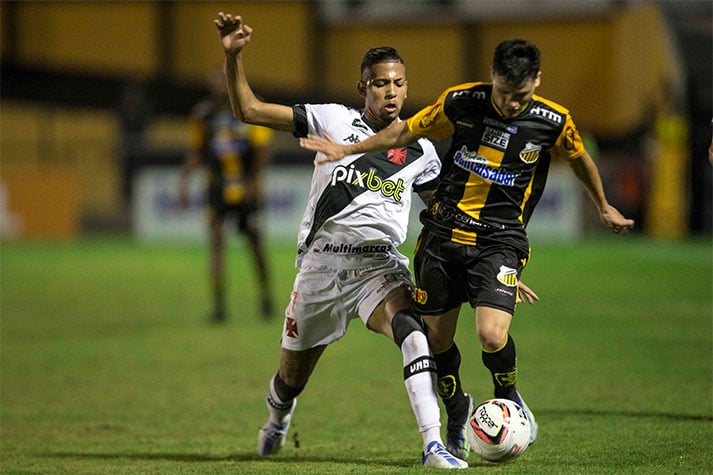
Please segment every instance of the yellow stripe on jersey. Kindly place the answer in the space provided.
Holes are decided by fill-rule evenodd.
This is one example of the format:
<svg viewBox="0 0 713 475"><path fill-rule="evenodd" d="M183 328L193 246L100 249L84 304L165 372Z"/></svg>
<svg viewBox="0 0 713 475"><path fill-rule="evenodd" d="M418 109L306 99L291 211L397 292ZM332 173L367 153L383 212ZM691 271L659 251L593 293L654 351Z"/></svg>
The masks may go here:
<svg viewBox="0 0 713 475"><path fill-rule="evenodd" d="M476 219L480 219L480 214L485 204L492 185L491 181L487 180L476 173L471 172L467 181L463 195L457 206L463 212ZM478 156L487 159L487 166L494 168L499 168L503 160L504 156L503 152L490 147L481 145L478 149Z"/></svg>

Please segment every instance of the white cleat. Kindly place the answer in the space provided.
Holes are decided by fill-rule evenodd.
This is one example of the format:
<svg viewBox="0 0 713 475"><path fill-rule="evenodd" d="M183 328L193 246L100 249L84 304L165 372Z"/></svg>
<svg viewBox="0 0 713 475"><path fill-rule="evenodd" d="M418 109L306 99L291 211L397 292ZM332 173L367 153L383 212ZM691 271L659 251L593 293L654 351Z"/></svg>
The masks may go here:
<svg viewBox="0 0 713 475"><path fill-rule="evenodd" d="M468 468L468 463L454 456L446 450L442 443L434 441L428 445L427 450L423 455L422 466L446 469L463 469Z"/></svg>
<svg viewBox="0 0 713 475"><path fill-rule="evenodd" d="M279 425L274 423L269 420L259 429L258 438L257 451L259 455L266 456L272 455L278 453L285 444L292 414L296 405L296 398L289 413L285 418L283 424Z"/></svg>
<svg viewBox="0 0 713 475"><path fill-rule="evenodd" d="M537 438L538 432L538 425L532 412L524 401L521 395L517 391L517 399L514 401L519 404L523 410L528 419L530 423L531 428L530 445L534 444Z"/></svg>

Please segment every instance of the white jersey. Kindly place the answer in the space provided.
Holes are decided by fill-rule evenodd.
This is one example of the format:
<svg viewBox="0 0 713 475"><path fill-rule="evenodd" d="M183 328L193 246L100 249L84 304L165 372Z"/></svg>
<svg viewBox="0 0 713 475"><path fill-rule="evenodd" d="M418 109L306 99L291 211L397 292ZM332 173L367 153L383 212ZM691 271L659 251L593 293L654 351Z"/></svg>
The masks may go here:
<svg viewBox="0 0 713 475"><path fill-rule="evenodd" d="M298 233L298 268L307 253L314 258L331 255L366 255L393 252L405 240L413 191L434 189L440 172L441 163L432 143L426 139L420 139L409 147L347 156L338 161L315 165L308 201ZM338 104L294 105L295 136L302 137L311 134L322 136L328 135L336 142L346 144L357 143L379 132L361 111Z"/></svg>

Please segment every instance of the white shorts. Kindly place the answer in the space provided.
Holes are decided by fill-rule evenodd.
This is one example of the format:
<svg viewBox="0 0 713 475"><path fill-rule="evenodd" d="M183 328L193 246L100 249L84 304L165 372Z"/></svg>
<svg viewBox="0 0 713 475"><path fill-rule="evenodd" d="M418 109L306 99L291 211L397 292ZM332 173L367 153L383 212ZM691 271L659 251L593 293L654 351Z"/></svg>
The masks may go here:
<svg viewBox="0 0 713 475"><path fill-rule="evenodd" d="M286 309L281 344L284 349L299 351L322 345L327 345L339 339L345 334L349 321L358 317L366 324L373 311L392 289L403 286L413 289L411 273L408 267L408 258L396 252L391 252L378 258L362 256L341 256L333 255L320 261L304 259L294 282L290 303Z"/></svg>

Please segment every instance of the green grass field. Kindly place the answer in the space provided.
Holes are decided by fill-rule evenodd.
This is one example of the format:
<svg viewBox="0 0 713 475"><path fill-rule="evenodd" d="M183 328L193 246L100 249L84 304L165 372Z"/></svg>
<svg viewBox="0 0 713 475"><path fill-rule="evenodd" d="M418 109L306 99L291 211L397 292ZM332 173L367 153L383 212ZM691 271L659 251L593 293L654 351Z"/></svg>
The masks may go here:
<svg viewBox="0 0 713 475"><path fill-rule="evenodd" d="M235 243L230 252L230 319L225 326L207 325L208 297L205 248L198 246L136 246L127 239L94 237L74 243L4 243L0 249L1 385L0 440L2 473L244 473L305 474L420 473L420 437L403 387L400 353L386 338L369 333L355 320L345 338L328 349L298 404L287 446L275 458L261 459L255 453L257 430L266 417L265 398L267 382L277 369L281 317L265 323L259 316L254 282L243 246ZM711 241L657 242L633 236L622 238L604 237L567 245L536 245L524 279L543 299L536 306L520 306L511 330L519 351L519 387L541 424L539 441L511 464L495 465L470 457L471 473L692 474L713 473L713 262ZM491 397L491 382L481 363L470 311L463 311L457 340L463 354L463 381L478 401ZM287 302L294 274L293 243L271 245L276 294L281 308Z"/></svg>

